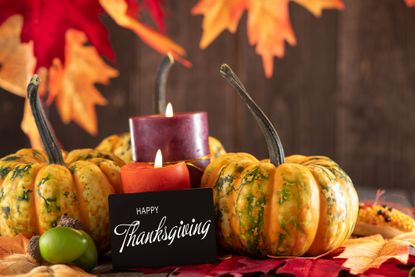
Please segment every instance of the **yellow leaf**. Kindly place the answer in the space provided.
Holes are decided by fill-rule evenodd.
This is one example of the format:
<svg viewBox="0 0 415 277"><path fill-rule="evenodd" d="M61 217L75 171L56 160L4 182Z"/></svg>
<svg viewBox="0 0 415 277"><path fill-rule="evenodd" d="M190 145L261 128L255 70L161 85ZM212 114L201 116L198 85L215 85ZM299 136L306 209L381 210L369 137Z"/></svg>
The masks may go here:
<svg viewBox="0 0 415 277"><path fill-rule="evenodd" d="M324 9L342 9L344 8L344 4L342 0L291 0L301 5L307 9L316 16L319 17L321 16L323 8Z"/></svg>
<svg viewBox="0 0 415 277"><path fill-rule="evenodd" d="M222 32L227 29L232 33L236 31L238 24L243 13L248 8L248 0L201 0L192 10L192 14L197 14L204 15L202 26L203 34L200 43L200 48L204 49Z"/></svg>
<svg viewBox="0 0 415 277"><path fill-rule="evenodd" d="M74 121L92 135L96 135L97 131L97 120L95 108L96 105L106 105L106 100L95 87L94 85L98 83L103 84L108 84L110 78L118 76L118 71L107 65L101 58L94 47L86 45L87 40L86 35L82 32L70 29L66 32L66 44L65 55L66 63L64 68L59 59L55 59L49 71L49 86L50 94L56 97L56 102L59 113L64 123L68 123Z"/></svg>
<svg viewBox="0 0 415 277"><path fill-rule="evenodd" d="M341 246L345 247L344 251L338 256L335 258L342 258L347 259L343 266L350 269L350 273L355 274L360 274L371 268L379 268L383 263L392 258L394 258L404 264L408 263L410 246L414 246L415 238L415 233L403 233L389 240L385 240L381 235L377 235L355 239L349 239Z"/></svg>
<svg viewBox="0 0 415 277"><path fill-rule="evenodd" d="M295 36L289 19L288 0L262 0L260 1L250 1L247 28L249 41L251 45L256 45L256 51L260 56L261 54L266 77L271 77L273 72L273 57L283 57L285 53L285 41L292 45L296 44Z"/></svg>
<svg viewBox="0 0 415 277"><path fill-rule="evenodd" d="M14 15L7 19L0 27L0 75L0 87L12 93L25 97L26 93L26 86L35 66L35 59L32 54L32 43L20 43L20 35L23 24L23 17L19 15Z"/></svg>
<svg viewBox="0 0 415 277"><path fill-rule="evenodd" d="M128 6L125 0L99 0L100 4L104 9L114 20L120 26L131 30L138 36L146 43L151 47L157 51L165 55L171 53L175 59L180 62L186 66L191 66L190 62L183 58L186 53L184 49L180 46L164 35L149 28L134 18L127 14L127 10Z"/></svg>

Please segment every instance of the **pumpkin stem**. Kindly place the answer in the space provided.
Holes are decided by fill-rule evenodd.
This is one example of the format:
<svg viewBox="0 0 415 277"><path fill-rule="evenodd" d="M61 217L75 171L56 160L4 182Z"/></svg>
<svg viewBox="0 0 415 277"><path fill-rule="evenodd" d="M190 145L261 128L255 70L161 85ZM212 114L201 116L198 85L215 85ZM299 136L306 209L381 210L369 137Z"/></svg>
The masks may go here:
<svg viewBox="0 0 415 277"><path fill-rule="evenodd" d="M269 119L260 108L252 98L247 91L242 83L237 76L233 71L227 64L223 64L220 68L220 72L223 77L236 89L239 95L245 103L255 118L264 135L267 145L270 159L271 163L277 166L283 163L285 158L283 147L280 139L276 130L273 125Z"/></svg>
<svg viewBox="0 0 415 277"><path fill-rule="evenodd" d="M166 105L166 86L168 74L170 69L174 63L174 59L172 55L169 53L163 59L158 69L156 77L155 99L154 104L155 114L163 114L165 113Z"/></svg>
<svg viewBox="0 0 415 277"><path fill-rule="evenodd" d="M27 88L27 94L32 113L42 141L42 143L49 159L49 163L56 164L60 164L64 165L63 157L62 156L60 150L52 133L45 115L38 93L38 88L40 84L40 79L37 75L33 75L31 79Z"/></svg>

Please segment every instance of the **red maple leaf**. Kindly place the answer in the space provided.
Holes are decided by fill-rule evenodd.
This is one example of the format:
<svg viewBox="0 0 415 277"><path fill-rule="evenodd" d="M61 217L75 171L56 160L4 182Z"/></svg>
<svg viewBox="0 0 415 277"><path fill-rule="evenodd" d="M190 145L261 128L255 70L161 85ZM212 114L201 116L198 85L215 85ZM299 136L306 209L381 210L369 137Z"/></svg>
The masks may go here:
<svg viewBox="0 0 415 277"><path fill-rule="evenodd" d="M54 58L58 58L64 62L65 44L65 35L67 30L71 28L82 31L86 34L89 42L94 45L100 54L105 56L112 60L114 59L114 54L108 39L108 32L98 16L104 12L98 0L31 0L0 0L0 24L14 14L21 14L24 18L24 23L21 35L21 41L26 42L33 41L34 55L37 58L36 69L43 67L49 68Z"/></svg>

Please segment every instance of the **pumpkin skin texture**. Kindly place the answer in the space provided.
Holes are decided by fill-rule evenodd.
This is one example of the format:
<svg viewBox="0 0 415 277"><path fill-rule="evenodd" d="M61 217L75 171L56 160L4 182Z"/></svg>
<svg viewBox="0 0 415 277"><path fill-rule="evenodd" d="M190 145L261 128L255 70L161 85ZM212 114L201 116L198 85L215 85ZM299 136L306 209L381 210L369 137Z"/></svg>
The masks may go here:
<svg viewBox="0 0 415 277"><path fill-rule="evenodd" d="M131 142L129 133L121 133L123 134L116 135L112 135L108 137L101 141L99 145L96 148L97 150L106 151L110 152L114 154L124 161L126 163L132 162Z"/></svg>
<svg viewBox="0 0 415 277"><path fill-rule="evenodd" d="M109 247L109 218L107 197L121 187L120 168L124 162L112 154L90 149L81 149L70 152L65 159L66 166L57 164L49 164L47 158L42 152L32 149L23 149L0 160L0 235L7 236L14 236L20 233L30 236L36 234L41 234L50 228L55 227L61 215L66 214L73 218L82 221L87 231L93 238L101 250Z"/></svg>
<svg viewBox="0 0 415 277"><path fill-rule="evenodd" d="M61 216L65 214L72 218L81 220L86 230L94 239L99 250L106 250L109 245L109 227L108 196L121 189L120 167L124 165L123 161L111 153L90 149L79 149L63 154L57 145L55 136L47 121L38 93L40 78L35 74L31 79L27 88L27 95L31 109L45 152L41 152L33 149L24 149L0 159L0 235L11 236L21 233L27 236L35 234L41 234L52 227L56 226Z"/></svg>
<svg viewBox="0 0 415 277"><path fill-rule="evenodd" d="M113 153L121 159L126 163L132 162L131 142L129 133L124 133L117 135L112 135L104 139L96 148L98 150L107 151ZM218 139L213 137L209 137L209 147L211 155L211 160L216 159L225 153L226 151L222 144Z"/></svg>
<svg viewBox="0 0 415 277"><path fill-rule="evenodd" d="M214 201L218 239L222 246L228 249L254 256L262 257L267 255L278 256L300 256L306 254L314 256L324 253L338 247L352 233L358 212L358 198L350 179L338 165L327 157L315 157L295 156L287 157L285 163L276 167L268 161L260 161L248 153L228 153L211 163L206 169L202 179L202 187L211 187L214 192Z"/></svg>
<svg viewBox="0 0 415 277"><path fill-rule="evenodd" d="M352 234L358 215L359 201L351 180L338 164L327 157L296 155L285 157L281 141L275 128L270 121L248 93L242 83L228 65L222 65L219 72L234 87L253 115L262 131L268 148L269 160L259 160L247 153L227 153L208 165L202 177L201 186L213 188L215 217L218 242L226 249L256 257L275 256L300 256L305 255L316 256L336 248Z"/></svg>

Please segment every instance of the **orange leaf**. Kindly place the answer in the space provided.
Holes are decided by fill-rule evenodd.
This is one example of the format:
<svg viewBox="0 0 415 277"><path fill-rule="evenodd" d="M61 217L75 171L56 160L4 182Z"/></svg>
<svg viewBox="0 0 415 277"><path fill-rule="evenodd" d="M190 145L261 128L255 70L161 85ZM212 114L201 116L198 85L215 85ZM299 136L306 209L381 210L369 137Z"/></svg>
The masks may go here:
<svg viewBox="0 0 415 277"><path fill-rule="evenodd" d="M323 8L324 9L343 9L344 5L343 0L291 0L301 5L307 9L316 16L319 17L321 16Z"/></svg>
<svg viewBox="0 0 415 277"><path fill-rule="evenodd" d="M171 53L174 58L186 66L191 66L191 63L182 57L186 54L184 49L180 46L167 37L158 32L151 29L132 17L127 13L128 6L125 0L99 0L101 5L109 15L113 18L116 23L122 27L132 30L138 36L146 43L151 47L157 51L165 55Z"/></svg>
<svg viewBox="0 0 415 277"><path fill-rule="evenodd" d="M107 84L109 79L118 75L118 71L107 65L101 58L94 47L89 45L85 45L87 41L86 35L82 32L74 30L68 30L66 36L66 48L65 53L66 63L64 68L59 59L54 59L53 63L49 71L49 87L52 98L56 97L56 101L58 110L63 122L68 123L73 120L91 134L96 136L97 130L97 119L95 109L95 105L106 105L106 100L94 86L96 83Z"/></svg>
<svg viewBox="0 0 415 277"><path fill-rule="evenodd" d="M283 57L285 53L285 41L292 45L296 44L295 36L290 23L288 7L288 0L271 0L265 1L251 1L249 6L248 25L248 38L251 45L256 44L256 52L262 56L263 64L266 76L271 78L273 71L273 57Z"/></svg>
<svg viewBox="0 0 415 277"><path fill-rule="evenodd" d="M8 237L0 236L0 259L2 259L7 256L9 255L16 254L25 254L28 243L28 239L22 235L20 234L14 237Z"/></svg>
<svg viewBox="0 0 415 277"><path fill-rule="evenodd" d="M405 0L406 5L409 7L415 7L415 0Z"/></svg>
<svg viewBox="0 0 415 277"><path fill-rule="evenodd" d="M34 69L35 64L35 60L32 54L32 43L20 43L20 35L23 24L23 17L19 15L15 15L6 20L0 27L0 86L4 89L20 96L25 97L26 93L26 85Z"/></svg>
<svg viewBox="0 0 415 277"><path fill-rule="evenodd" d="M202 0L192 9L191 13L194 14L204 15L202 26L203 30L203 34L200 43L200 48L204 49L222 32L227 29L232 33L236 31L238 24L243 13L248 8L248 0Z"/></svg>
<svg viewBox="0 0 415 277"><path fill-rule="evenodd" d="M335 258L343 258L347 259L343 266L349 268L350 268L350 273L355 274L360 274L371 268L379 268L383 263L392 258L394 258L404 264L408 263L410 246L415 246L415 233L405 233L386 241L381 235L377 235L355 239L349 239L341 246L345 247L344 252Z"/></svg>
<svg viewBox="0 0 415 277"><path fill-rule="evenodd" d="M23 131L28 137L30 141L31 145L31 147L35 149L42 150L43 146L41 140L37 127L34 120L28 100L26 100L25 103L23 119L21 123L21 128Z"/></svg>

